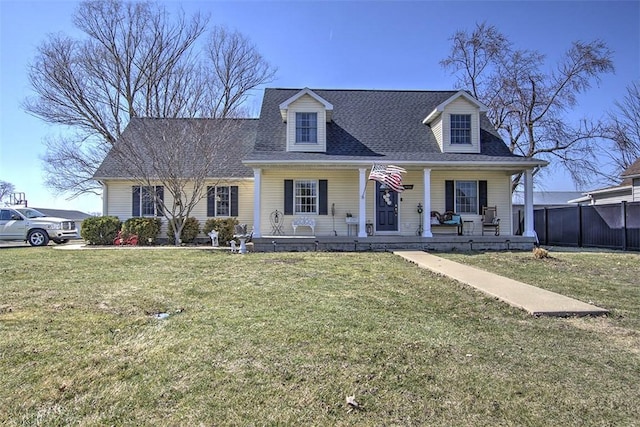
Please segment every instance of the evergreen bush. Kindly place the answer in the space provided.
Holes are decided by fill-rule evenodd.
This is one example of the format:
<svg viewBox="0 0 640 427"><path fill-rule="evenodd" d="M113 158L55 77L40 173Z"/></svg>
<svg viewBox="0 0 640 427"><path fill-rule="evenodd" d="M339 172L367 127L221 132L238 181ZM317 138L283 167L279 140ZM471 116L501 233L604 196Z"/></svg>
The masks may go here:
<svg viewBox="0 0 640 427"><path fill-rule="evenodd" d="M112 216L103 216L99 217L91 217L84 220L81 227L81 237L90 245L113 245L113 242L121 228L121 222L118 217Z"/></svg>
<svg viewBox="0 0 640 427"><path fill-rule="evenodd" d="M161 218L146 218L136 217L126 220L122 226L122 230L125 235L130 235L134 234L138 236L138 245L148 245L156 241L158 235L161 227Z"/></svg>

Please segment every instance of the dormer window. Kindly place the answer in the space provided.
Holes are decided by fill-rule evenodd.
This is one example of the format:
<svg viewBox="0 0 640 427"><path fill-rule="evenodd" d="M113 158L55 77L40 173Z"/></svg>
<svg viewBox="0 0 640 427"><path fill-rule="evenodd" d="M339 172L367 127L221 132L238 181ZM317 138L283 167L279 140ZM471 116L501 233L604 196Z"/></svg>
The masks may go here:
<svg viewBox="0 0 640 427"><path fill-rule="evenodd" d="M286 150L290 152L325 152L327 143L327 123L331 122L333 110L333 105L306 87L280 104L280 112L282 119L286 124Z"/></svg>
<svg viewBox="0 0 640 427"><path fill-rule="evenodd" d="M422 122L429 126L440 148L442 153L481 153L481 134L480 123L481 115L487 112L487 107L465 91L458 91L434 108Z"/></svg>
<svg viewBox="0 0 640 427"><path fill-rule="evenodd" d="M450 144L471 144L471 114L451 114L450 119Z"/></svg>
<svg viewBox="0 0 640 427"><path fill-rule="evenodd" d="M317 144L318 140L317 135L317 113L303 112L296 112L296 137L295 144Z"/></svg>

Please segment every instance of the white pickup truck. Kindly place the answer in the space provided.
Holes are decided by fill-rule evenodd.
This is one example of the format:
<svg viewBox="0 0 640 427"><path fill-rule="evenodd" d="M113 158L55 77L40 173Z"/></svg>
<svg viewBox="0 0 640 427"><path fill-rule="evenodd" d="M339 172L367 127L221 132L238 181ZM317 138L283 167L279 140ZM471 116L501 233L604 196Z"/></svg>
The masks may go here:
<svg viewBox="0 0 640 427"><path fill-rule="evenodd" d="M0 208L0 240L19 240L26 241L33 246L45 246L51 240L59 244L67 242L78 237L78 232L76 228L75 222L67 219L47 216L40 212L34 209L25 207L7 208Z"/></svg>

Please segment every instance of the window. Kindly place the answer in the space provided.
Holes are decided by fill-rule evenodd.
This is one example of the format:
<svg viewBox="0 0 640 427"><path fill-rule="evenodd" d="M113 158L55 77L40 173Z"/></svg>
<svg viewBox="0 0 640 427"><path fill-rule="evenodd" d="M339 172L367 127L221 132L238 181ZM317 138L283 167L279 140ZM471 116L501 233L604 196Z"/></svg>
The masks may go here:
<svg viewBox="0 0 640 427"><path fill-rule="evenodd" d="M451 134L450 143L453 144L471 144L471 115L452 114L450 117L450 129Z"/></svg>
<svg viewBox="0 0 640 427"><path fill-rule="evenodd" d="M300 180L284 179L284 215L307 214L328 215L328 180L324 179L316 180Z"/></svg>
<svg viewBox="0 0 640 427"><path fill-rule="evenodd" d="M238 186L209 186L207 189L207 217L221 217L238 216Z"/></svg>
<svg viewBox="0 0 640 427"><path fill-rule="evenodd" d="M134 186L132 189L132 217L153 217L162 215L163 190L163 186Z"/></svg>
<svg viewBox="0 0 640 427"><path fill-rule="evenodd" d="M455 181L455 212L459 213L478 214L478 185L477 181Z"/></svg>
<svg viewBox="0 0 640 427"><path fill-rule="evenodd" d="M313 180L298 180L294 182L294 210L295 214L318 214L318 200L317 181Z"/></svg>
<svg viewBox="0 0 640 427"><path fill-rule="evenodd" d="M301 113L299 111L296 115L296 143L300 143L317 144L317 113Z"/></svg>

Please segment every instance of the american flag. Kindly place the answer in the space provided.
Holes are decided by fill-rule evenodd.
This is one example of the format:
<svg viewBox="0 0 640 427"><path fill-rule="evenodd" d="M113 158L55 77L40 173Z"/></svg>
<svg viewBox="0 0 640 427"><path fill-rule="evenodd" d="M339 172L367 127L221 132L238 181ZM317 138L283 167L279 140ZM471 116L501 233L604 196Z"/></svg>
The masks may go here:
<svg viewBox="0 0 640 427"><path fill-rule="evenodd" d="M402 182L402 173L406 173L406 170L397 166L389 165L373 164L369 176L369 180L374 180L386 185L392 190L399 193L404 190Z"/></svg>

